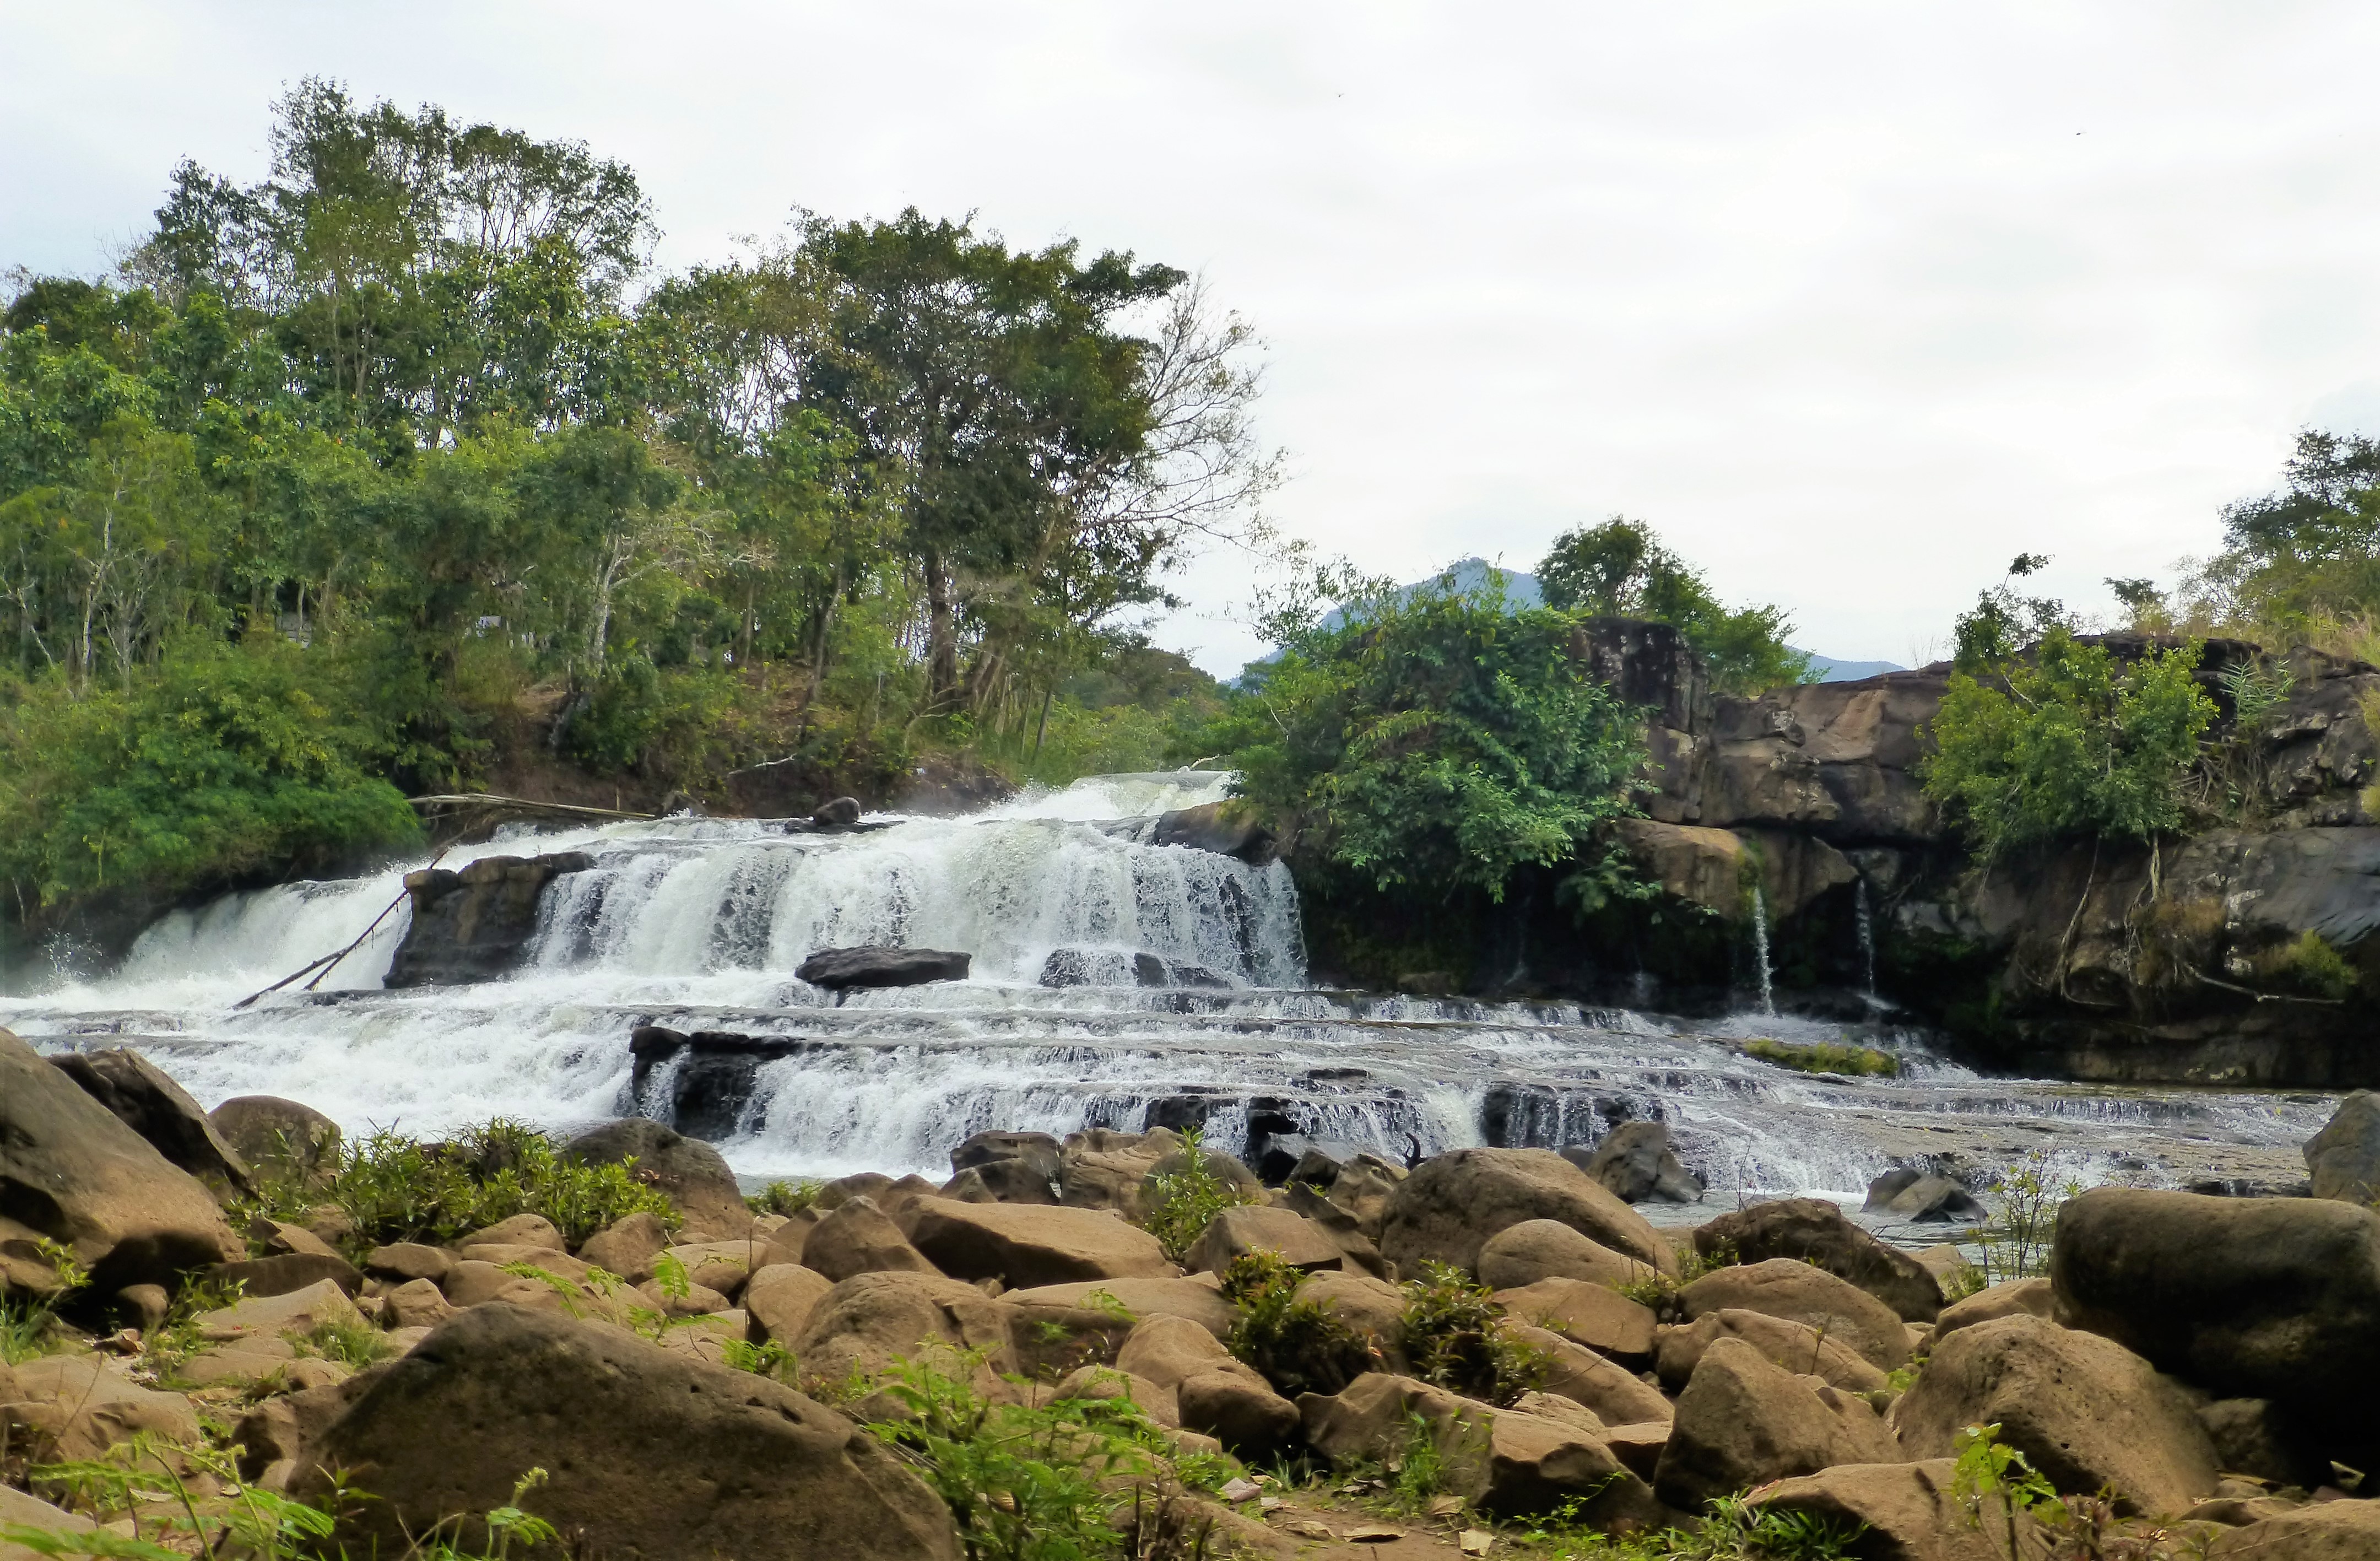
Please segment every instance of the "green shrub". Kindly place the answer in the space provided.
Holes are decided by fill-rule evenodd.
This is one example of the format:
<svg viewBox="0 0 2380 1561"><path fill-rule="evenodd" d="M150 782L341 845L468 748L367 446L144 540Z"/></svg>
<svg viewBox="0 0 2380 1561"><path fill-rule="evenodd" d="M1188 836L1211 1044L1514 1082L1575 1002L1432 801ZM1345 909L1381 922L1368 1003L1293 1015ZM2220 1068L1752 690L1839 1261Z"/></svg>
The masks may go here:
<svg viewBox="0 0 2380 1561"><path fill-rule="evenodd" d="M1763 1038L1748 1042L1741 1048L1745 1055L1794 1070L1808 1073L1829 1073L1858 1077L1895 1077L1900 1072L1900 1062L1890 1054L1874 1048L1829 1043L1791 1043Z"/></svg>
<svg viewBox="0 0 2380 1561"><path fill-rule="evenodd" d="M2199 739L2216 715L2216 705L2193 680L2200 647L2155 650L2130 665L2120 665L2104 646L2082 644L2063 627L2051 628L2026 660L2007 662L1996 672L1954 674L1929 730L1937 750L1923 764L1925 793L1957 817L1978 853L1986 862L2015 848L2074 837L2145 840L2179 828L2183 819L2182 783L2199 755Z"/></svg>
<svg viewBox="0 0 2380 1561"><path fill-rule="evenodd" d="M327 1202L346 1213L356 1227L349 1242L358 1250L400 1240L442 1245L515 1214L536 1213L552 1222L574 1248L601 1228L633 1213L651 1213L674 1229L683 1219L665 1196L636 1176L630 1160L594 1165L565 1161L552 1140L519 1123L500 1117L443 1142L425 1143L387 1130L343 1145L325 1183L285 1180L272 1184L236 1214L250 1210L283 1218L299 1218L311 1206Z"/></svg>
<svg viewBox="0 0 2380 1561"><path fill-rule="evenodd" d="M761 1192L745 1196L745 1204L754 1214L771 1214L791 1217L814 1207L824 1183L808 1178L795 1183L779 1179L768 1183Z"/></svg>
<svg viewBox="0 0 2380 1561"><path fill-rule="evenodd" d="M1402 1285L1406 1304L1401 1321L1404 1348L1417 1377L1464 1396L1504 1407L1542 1384L1549 1363L1540 1351L1503 1335L1499 1326L1506 1311L1488 1289L1453 1265L1424 1260L1421 1276Z"/></svg>
<svg viewBox="0 0 2380 1561"><path fill-rule="evenodd" d="M1298 1299L1296 1292L1305 1275L1277 1253L1259 1250L1235 1258L1223 1276L1221 1292L1236 1308L1236 1317L1227 1343L1233 1355L1263 1374L1282 1396L1294 1399L1301 1393L1334 1394L1377 1364L1371 1346L1346 1323L1314 1301Z"/></svg>
<svg viewBox="0 0 2380 1561"><path fill-rule="evenodd" d="M2355 993L2361 978L2355 967L2316 932L2309 928L2293 940L2266 951L2252 961L2255 973L2265 981L2287 986L2307 994L2330 1001L2341 1001Z"/></svg>
<svg viewBox="0 0 2380 1561"><path fill-rule="evenodd" d="M1183 1133L1185 1165L1177 1172L1148 1177L1144 1192L1144 1226L1158 1238L1171 1261L1184 1264L1191 1249L1215 1217L1226 1210L1250 1201L1235 1182L1217 1174L1208 1160L1200 1131L1193 1128Z"/></svg>

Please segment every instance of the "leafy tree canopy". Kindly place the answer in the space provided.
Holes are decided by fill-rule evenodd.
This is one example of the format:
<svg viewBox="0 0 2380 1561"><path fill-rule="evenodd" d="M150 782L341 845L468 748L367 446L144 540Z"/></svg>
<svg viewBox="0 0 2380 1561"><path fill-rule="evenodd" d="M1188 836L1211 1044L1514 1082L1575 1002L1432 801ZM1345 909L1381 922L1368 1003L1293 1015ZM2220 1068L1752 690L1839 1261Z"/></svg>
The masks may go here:
<svg viewBox="0 0 2380 1561"><path fill-rule="evenodd" d="M2280 492L2232 504L2225 510L2226 549L2208 562L2193 583L2217 616L2300 632L2310 620L2350 618L2380 613L2380 440L2309 430L2300 433Z"/></svg>
<svg viewBox="0 0 2380 1561"><path fill-rule="evenodd" d="M1618 516L1601 525L1573 530L1559 537L1536 571L1548 606L1583 613L1645 618L1675 625L1709 665L1715 687L1732 692L1756 693L1772 687L1811 680L1808 656L1785 645L1792 627L1784 610L1772 604L1730 610L1722 605L1702 577L1663 544L1649 526Z"/></svg>

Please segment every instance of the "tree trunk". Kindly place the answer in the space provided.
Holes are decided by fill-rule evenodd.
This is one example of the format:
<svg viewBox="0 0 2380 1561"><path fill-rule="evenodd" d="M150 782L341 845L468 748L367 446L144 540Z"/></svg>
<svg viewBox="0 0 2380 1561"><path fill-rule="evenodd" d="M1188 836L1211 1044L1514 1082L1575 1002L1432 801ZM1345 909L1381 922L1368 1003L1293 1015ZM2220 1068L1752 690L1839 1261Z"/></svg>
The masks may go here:
<svg viewBox="0 0 2380 1561"><path fill-rule="evenodd" d="M957 633L951 575L939 549L929 547L923 552L923 566L929 609L929 712L936 713L946 713L957 707L962 692L958 666Z"/></svg>

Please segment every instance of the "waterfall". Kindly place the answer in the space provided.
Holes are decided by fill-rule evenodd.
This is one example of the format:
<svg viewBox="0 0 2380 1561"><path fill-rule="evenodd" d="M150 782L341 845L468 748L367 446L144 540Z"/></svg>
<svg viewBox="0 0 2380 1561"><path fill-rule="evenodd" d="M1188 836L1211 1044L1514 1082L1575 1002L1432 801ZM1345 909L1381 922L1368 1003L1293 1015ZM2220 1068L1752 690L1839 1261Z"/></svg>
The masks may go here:
<svg viewBox="0 0 2380 1561"><path fill-rule="evenodd" d="M1864 974L1863 994L1872 1002L1876 999L1876 952L1869 897L1864 876L1855 880L1855 894L1854 898L1857 939L1862 955Z"/></svg>
<svg viewBox="0 0 2380 1561"><path fill-rule="evenodd" d="M1756 884L1753 891L1753 934L1761 1010L1764 1015L1774 1016L1777 1012L1773 997L1773 974L1771 967L1768 933L1763 892Z"/></svg>
<svg viewBox="0 0 2380 1561"><path fill-rule="evenodd" d="M740 1176L755 1178L871 1170L947 1177L950 1152L974 1131L1204 1124L1211 1141L1262 1163L1314 1144L1334 1153L1590 1143L1617 1121L1658 1119L1714 1185L1852 1195L1909 1154L1959 1153L1992 1165L2018 1119L2081 1174L2183 1181L2288 1161L2330 1111L2322 1097L2090 1089L1979 1078L1928 1054L1922 1036L1864 1031L1909 1064L1901 1079L1841 1080L1801 1075L1739 1054L1748 1035L1840 1042L1841 1028L1774 1014L1765 898L1754 895L1762 1015L1698 1023L1558 1001L1494 1003L1312 988L1289 870L1152 842L1156 815L1224 797L1228 776L1186 773L1099 777L952 819L876 813L850 834L807 834L770 821L680 818L561 829L512 826L443 860L579 850L593 863L550 884L519 970L473 985L382 989L408 918L401 908L311 993L289 987L240 1008L239 1000L364 933L427 856L357 877L234 894L156 921L112 975L0 996L0 1022L44 1051L130 1044L151 1055L206 1105L253 1092L307 1101L358 1134L383 1127L427 1138L503 1114L559 1132L638 1110L714 1140ZM794 975L808 952L867 942L967 951L969 980L834 997ZM654 1027L693 1038L666 1056L634 1038Z"/></svg>

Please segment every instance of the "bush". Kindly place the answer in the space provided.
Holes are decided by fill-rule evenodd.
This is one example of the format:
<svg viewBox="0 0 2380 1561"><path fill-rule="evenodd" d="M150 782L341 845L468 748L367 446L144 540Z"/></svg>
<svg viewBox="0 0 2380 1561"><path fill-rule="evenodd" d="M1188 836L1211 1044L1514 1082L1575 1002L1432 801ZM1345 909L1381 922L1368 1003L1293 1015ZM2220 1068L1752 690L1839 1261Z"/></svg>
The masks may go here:
<svg viewBox="0 0 2380 1561"><path fill-rule="evenodd" d="M2361 978L2355 967L2316 932L2309 928L2294 939L2266 951L2252 961L2255 973L2264 980L2290 987L2306 994L2329 1001L2342 1001L2356 991Z"/></svg>
<svg viewBox="0 0 2380 1561"><path fill-rule="evenodd" d="M551 1140L517 1122L498 1118L442 1143L425 1143L388 1131L344 1145L326 1182L281 1181L265 1188L252 1207L275 1217L299 1219L313 1206L327 1202L345 1213L356 1226L351 1241L358 1250L403 1240L440 1245L517 1213L534 1213L551 1221L573 1248L614 1221L635 1213L652 1213L674 1229L683 1218L665 1196L633 1174L631 1161L592 1165L565 1161Z"/></svg>
<svg viewBox="0 0 2380 1561"><path fill-rule="evenodd" d="M1302 632L1204 742L1243 772L1238 787L1305 859L1331 864L1384 889L1415 884L1438 895L1468 887L1500 899L1510 877L1521 867L1579 863L1592 875L1609 876L1613 855L1595 843L1605 823L1633 812L1631 798L1645 762L1640 716L1596 680L1576 650L1577 621L1549 608L1510 611L1501 600L1429 590L1368 604L1345 627Z"/></svg>
<svg viewBox="0 0 2380 1561"><path fill-rule="evenodd" d="M1619 517L1602 524L1563 533L1537 567L1536 575L1548 606L1579 612L1645 618L1675 625L1707 665L1714 688L1754 696L1770 688L1812 680L1809 657L1784 643L1792 628L1782 608L1767 604L1731 611L1723 606L1700 575L1661 543L1648 526Z"/></svg>
<svg viewBox="0 0 2380 1561"><path fill-rule="evenodd" d="M1794 1070L1808 1073L1832 1073L1858 1077L1894 1077L1901 1070L1900 1061L1889 1054L1875 1048L1828 1043L1791 1043L1760 1037L1746 1043L1742 1049L1745 1055Z"/></svg>
<svg viewBox="0 0 2380 1561"><path fill-rule="evenodd" d="M1506 1312L1488 1290L1452 1265L1424 1260L1421 1276L1402 1285L1407 1304L1401 1319L1405 1350L1418 1377L1459 1394L1504 1407L1543 1384L1548 1363L1539 1350L1502 1335L1499 1326Z"/></svg>
<svg viewBox="0 0 2380 1561"><path fill-rule="evenodd" d="M1297 1299L1296 1291L1305 1275L1276 1253L1260 1251L1236 1257L1223 1277L1222 1292L1238 1311L1227 1345L1234 1356L1264 1375L1282 1396L1293 1399L1302 1393L1334 1394L1377 1364L1370 1346L1342 1321L1313 1301Z"/></svg>
<svg viewBox="0 0 2380 1561"><path fill-rule="evenodd" d="M2196 645L2152 652L2130 666L2120 665L2104 646L2082 644L2063 628L2051 629L2025 661L2010 663L1998 675L1954 674L1929 731L1937 750L1924 764L1925 793L1958 816L1979 855L1988 862L2010 848L2077 836L2146 840L2180 827L2183 815L2181 787L2216 708L2192 677L2201 652Z"/></svg>
<svg viewBox="0 0 2380 1561"><path fill-rule="evenodd" d="M1143 1197L1147 1211L1143 1225L1159 1240L1170 1261L1186 1264L1187 1253L1218 1213L1249 1201L1234 1182L1216 1174L1209 1164L1197 1128L1183 1133L1186 1164L1180 1172L1148 1177Z"/></svg>

